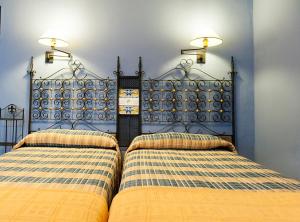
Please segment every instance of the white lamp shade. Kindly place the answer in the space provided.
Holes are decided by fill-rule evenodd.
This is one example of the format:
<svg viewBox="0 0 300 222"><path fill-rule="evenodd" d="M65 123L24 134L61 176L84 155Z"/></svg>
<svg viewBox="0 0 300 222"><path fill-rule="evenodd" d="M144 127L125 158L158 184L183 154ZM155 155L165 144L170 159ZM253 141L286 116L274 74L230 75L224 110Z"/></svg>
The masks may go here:
<svg viewBox="0 0 300 222"><path fill-rule="evenodd" d="M67 47L69 44L65 40L53 37L41 37L38 41L40 44L53 47Z"/></svg>
<svg viewBox="0 0 300 222"><path fill-rule="evenodd" d="M67 41L65 40L66 38L64 30L54 29L49 29L39 38L38 42L43 45L54 47L66 47L69 45Z"/></svg>
<svg viewBox="0 0 300 222"><path fill-rule="evenodd" d="M192 46L202 48L216 46L222 44L223 40L219 37L215 36L210 36L212 37L206 36L208 37L199 37L194 39L190 42L190 46L191 44Z"/></svg>

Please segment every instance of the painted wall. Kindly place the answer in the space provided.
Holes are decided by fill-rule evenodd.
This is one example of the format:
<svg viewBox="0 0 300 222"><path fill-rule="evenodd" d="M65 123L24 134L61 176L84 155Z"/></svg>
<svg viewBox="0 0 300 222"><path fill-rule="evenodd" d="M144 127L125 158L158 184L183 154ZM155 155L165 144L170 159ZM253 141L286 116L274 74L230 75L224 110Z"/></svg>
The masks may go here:
<svg viewBox="0 0 300 222"><path fill-rule="evenodd" d="M297 115L300 109L299 96L300 70L300 46L299 42L300 28L300 0L288 0L284 1L276 0L254 0L253 12L254 22L255 67L255 159L269 167L279 171L289 176L293 177L300 178L300 121Z"/></svg>
<svg viewBox="0 0 300 222"><path fill-rule="evenodd" d="M224 44L210 50L207 56L207 64L200 66L204 70L222 76L230 70L230 59L232 55L236 58L238 75L237 80L237 112L238 146L242 154L252 158L254 149L253 62L252 1L246 0L188 0L125 0L54 0L50 1L42 0L0 0L2 8L2 23L0 39L0 107L10 103L15 103L28 109L29 80L26 72L31 54L35 57L35 67L38 76L49 73L66 64L57 61L50 65L45 65L43 55L46 48L37 43L38 38L48 29L58 29L65 34L70 44L70 49L89 69L106 76L111 74L115 68L116 57L121 55L122 69L125 73L133 73L137 68L137 57L142 55L144 62L144 69L148 77L158 75L176 65L184 56L180 56L180 49L190 47L188 42L204 28L210 28L216 31L224 40Z"/></svg>

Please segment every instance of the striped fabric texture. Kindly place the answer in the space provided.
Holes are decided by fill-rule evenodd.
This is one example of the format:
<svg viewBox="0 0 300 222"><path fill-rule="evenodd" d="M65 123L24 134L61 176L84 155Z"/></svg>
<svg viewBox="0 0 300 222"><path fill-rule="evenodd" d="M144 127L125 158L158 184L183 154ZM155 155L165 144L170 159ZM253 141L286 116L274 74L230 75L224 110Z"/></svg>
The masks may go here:
<svg viewBox="0 0 300 222"><path fill-rule="evenodd" d="M110 203L114 191L117 191L120 171L120 159L117 151L110 149L90 149L43 147L23 147L3 155L0 159L0 187L23 188L32 188L41 189L78 191L85 192L90 192L98 194L102 196Z"/></svg>
<svg viewBox="0 0 300 222"><path fill-rule="evenodd" d="M14 148L15 149L26 146L29 147L54 147L75 148L103 148L114 149L119 151L118 143L115 137L109 134L102 132L97 131L77 130L55 129L47 129L49 130L44 130L33 133L28 135L19 142Z"/></svg>
<svg viewBox="0 0 300 222"><path fill-rule="evenodd" d="M127 150L127 152L137 149L154 149L152 148L159 149L186 149L205 150L221 148L224 149L224 148L234 152L236 152L235 148L232 143L231 143L216 136L204 134L193 134L185 133L172 132L168 133L162 133L143 135L137 137L133 140L131 144Z"/></svg>
<svg viewBox="0 0 300 222"><path fill-rule="evenodd" d="M125 190L132 188L145 187L155 187L159 186L168 187L212 188L213 189L236 190L285 190L300 191L300 182L296 180L284 178L278 173L264 168L258 164L232 152L218 150L214 151L208 150L161 150L158 146L157 149L142 149L132 151L126 154L120 189Z"/></svg>
<svg viewBox="0 0 300 222"><path fill-rule="evenodd" d="M6 187L0 189L0 221L3 222L75 222L107 222L108 214L108 205L105 198L94 193L88 193L79 191L65 190L37 189L22 189Z"/></svg>

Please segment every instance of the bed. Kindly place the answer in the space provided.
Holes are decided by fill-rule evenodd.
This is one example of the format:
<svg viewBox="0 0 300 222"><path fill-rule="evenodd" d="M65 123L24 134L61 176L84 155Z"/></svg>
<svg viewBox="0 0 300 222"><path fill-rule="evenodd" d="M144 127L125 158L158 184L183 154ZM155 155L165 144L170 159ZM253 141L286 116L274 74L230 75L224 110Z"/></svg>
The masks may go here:
<svg viewBox="0 0 300 222"><path fill-rule="evenodd" d="M158 134L143 135L136 137L128 149L125 157L121 182L120 190L114 199L110 209L109 222L126 221L145 221L149 222L160 221L281 221L299 221L300 215L300 181L286 178L281 175L237 154L234 145L216 136L179 133L162 133Z"/></svg>
<svg viewBox="0 0 300 222"><path fill-rule="evenodd" d="M23 139L14 147L14 151L6 154L0 158L0 221L79 221L98 222L107 221L108 215L108 207L114 194L117 190L120 171L120 153L116 139L111 135L97 131L77 130L69 130L49 129L30 134Z"/></svg>

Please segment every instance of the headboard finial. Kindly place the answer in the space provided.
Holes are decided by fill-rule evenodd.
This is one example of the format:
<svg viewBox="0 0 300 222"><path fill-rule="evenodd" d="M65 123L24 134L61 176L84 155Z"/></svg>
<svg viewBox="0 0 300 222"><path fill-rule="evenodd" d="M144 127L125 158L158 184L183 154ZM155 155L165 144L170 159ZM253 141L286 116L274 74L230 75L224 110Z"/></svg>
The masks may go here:
<svg viewBox="0 0 300 222"><path fill-rule="evenodd" d="M141 77L144 73L145 72L141 69L143 68L142 65L142 58L143 57L139 56L138 71L136 71L136 74L140 76L141 79Z"/></svg>
<svg viewBox="0 0 300 222"><path fill-rule="evenodd" d="M117 59L117 71L119 74L120 70L120 56L118 56Z"/></svg>
<svg viewBox="0 0 300 222"><path fill-rule="evenodd" d="M142 58L143 57L139 56L139 71L141 74L142 70Z"/></svg>
<svg viewBox="0 0 300 222"><path fill-rule="evenodd" d="M122 74L120 62L120 56L117 56L117 66L115 71L113 71L113 74L117 76L117 78Z"/></svg>
<svg viewBox="0 0 300 222"><path fill-rule="evenodd" d="M30 59L29 70L27 71L30 76L33 76L35 72L34 70L33 57L32 55Z"/></svg>
<svg viewBox="0 0 300 222"><path fill-rule="evenodd" d="M234 75L238 73L235 71L235 63L234 58L235 57L231 56L231 74Z"/></svg>

